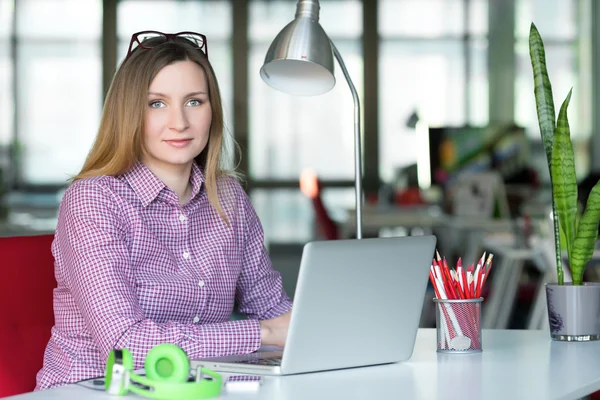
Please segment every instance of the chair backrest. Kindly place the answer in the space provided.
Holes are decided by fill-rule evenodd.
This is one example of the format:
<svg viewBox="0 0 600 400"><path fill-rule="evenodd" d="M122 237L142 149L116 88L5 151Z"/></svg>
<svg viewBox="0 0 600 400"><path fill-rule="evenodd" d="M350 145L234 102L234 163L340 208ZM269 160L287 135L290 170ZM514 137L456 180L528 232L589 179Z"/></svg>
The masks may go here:
<svg viewBox="0 0 600 400"><path fill-rule="evenodd" d="M51 251L51 245L54 235L40 235L36 236L4 237L0 239L0 397L8 396L32 391L35 387L37 372L42 368L44 351L50 336L51 329L54 324L53 303L53 290L56 286L54 271L54 261Z"/></svg>
<svg viewBox="0 0 600 400"><path fill-rule="evenodd" d="M321 189L322 185L316 174L311 171L305 171L301 174L300 183L300 188L303 194L310 199L314 210L316 226L320 236L327 240L336 240L340 238L339 228L330 216L324 205L321 194Z"/></svg>

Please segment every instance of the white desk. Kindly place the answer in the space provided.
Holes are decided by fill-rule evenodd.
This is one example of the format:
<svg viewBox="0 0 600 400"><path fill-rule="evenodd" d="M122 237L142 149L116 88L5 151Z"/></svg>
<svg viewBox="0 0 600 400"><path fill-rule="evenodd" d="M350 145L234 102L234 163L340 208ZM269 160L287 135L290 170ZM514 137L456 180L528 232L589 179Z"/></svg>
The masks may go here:
<svg viewBox="0 0 600 400"><path fill-rule="evenodd" d="M492 232L504 232L513 233L522 222L514 219L495 219L476 217L462 217L445 214L437 207L366 207L363 212L362 228L364 236L379 236L383 228L395 228L400 227L407 229L418 227L435 234L438 240L437 247L444 255L449 255L455 252L457 248L462 248L460 254L464 263L476 262L481 255L477 253L480 249L482 239L485 233ZM353 212L348 212L347 217L341 226L341 232L342 238L350 238L356 235L356 217ZM533 224L539 224L539 221L532 221Z"/></svg>
<svg viewBox="0 0 600 400"><path fill-rule="evenodd" d="M362 226L363 232L370 234L378 234L380 229L388 227L403 227L410 228L415 227L430 228L443 226L447 223L449 216L443 213L437 207L399 207L395 206L381 207L365 205L362 217ZM348 238L356 235L356 216L354 210L347 210L347 215L341 226L341 232L342 238Z"/></svg>
<svg viewBox="0 0 600 400"><path fill-rule="evenodd" d="M284 400L307 399L368 399L372 400L393 399L455 399L459 400L522 399L577 399L600 389L600 342L576 343L552 342L546 331L483 330L483 353L469 355L452 355L435 353L435 329L420 329L413 357L406 363L283 377L267 377L258 393L223 393L221 398L234 399L271 399ZM100 391L94 391L75 385L14 397L15 400L92 399L116 399ZM138 398L131 393L122 400Z"/></svg>
<svg viewBox="0 0 600 400"><path fill-rule="evenodd" d="M425 207L395 206L383 207L365 206L362 217L362 230L371 233L376 233L381 229L387 227L421 227L425 228L444 227L450 227L456 229L491 231L495 232L502 231L512 232L518 222L512 219L494 219L479 217L464 217L445 214L437 207ZM355 235L356 225L356 216L354 210L348 210L346 218L342 225L342 237L347 238Z"/></svg>

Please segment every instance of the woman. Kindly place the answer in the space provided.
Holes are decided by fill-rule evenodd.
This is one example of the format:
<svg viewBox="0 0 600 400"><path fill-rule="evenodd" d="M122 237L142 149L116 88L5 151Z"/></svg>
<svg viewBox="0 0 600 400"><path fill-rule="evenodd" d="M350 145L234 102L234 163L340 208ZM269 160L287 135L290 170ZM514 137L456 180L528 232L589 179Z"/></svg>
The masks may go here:
<svg viewBox="0 0 600 400"><path fill-rule="evenodd" d="M180 345L191 359L252 352L262 345L284 346L292 303L283 291L280 275L273 270L263 243L263 231L254 209L239 183L222 169L223 115L217 80L208 59L205 36L194 33L169 34L142 32L133 35L127 56L115 76L106 99L98 136L81 171L64 194L52 249L58 286L54 293L55 325L44 356L44 365L37 377L37 389L44 389L103 375L108 354L111 348L128 348L132 353L136 368L141 368L146 354L155 345L166 342ZM248 319L229 321L235 302Z"/></svg>

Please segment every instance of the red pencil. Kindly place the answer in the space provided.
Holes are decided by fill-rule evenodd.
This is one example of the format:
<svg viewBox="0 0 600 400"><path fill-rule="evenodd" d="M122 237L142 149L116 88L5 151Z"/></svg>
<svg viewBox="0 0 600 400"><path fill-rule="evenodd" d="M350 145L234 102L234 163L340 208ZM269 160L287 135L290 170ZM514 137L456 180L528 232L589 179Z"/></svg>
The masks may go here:
<svg viewBox="0 0 600 400"><path fill-rule="evenodd" d="M485 279L485 273L483 269L480 269L479 272L478 282L476 287L475 294L475 298L479 298L481 293L483 282L484 277Z"/></svg>
<svg viewBox="0 0 600 400"><path fill-rule="evenodd" d="M454 283L458 294L460 299L464 299L465 298L465 294L464 289L460 282L462 274L461 273L462 268L461 265L461 259L459 258L456 265L454 272L455 272Z"/></svg>
<svg viewBox="0 0 600 400"><path fill-rule="evenodd" d="M493 258L493 254L490 254L488 257L487 261L486 261L484 269L485 273L481 286L480 293L483 289L483 285L484 286L490 273L491 267L492 267L491 263Z"/></svg>
<svg viewBox="0 0 600 400"><path fill-rule="evenodd" d="M441 269L443 274L443 278L444 284L446 288L446 293L449 299L456 299L456 294L454 290L453 280L447 266L443 266Z"/></svg>
<svg viewBox="0 0 600 400"><path fill-rule="evenodd" d="M437 263L435 259L434 261L439 269L441 274L440 278L442 281L447 298L450 299L456 298L456 296L452 289L451 284L452 279L448 279L449 273L447 269L447 263L445 266L440 255L438 251L436 250Z"/></svg>
<svg viewBox="0 0 600 400"><path fill-rule="evenodd" d="M465 267L462 267L462 261L459 257L459 263L461 264L462 270L462 274L463 286L464 284L463 290L465 294L465 299L468 298L468 294L467 296L468 290L468 283L466 269Z"/></svg>
<svg viewBox="0 0 600 400"><path fill-rule="evenodd" d="M473 278L472 277L471 266L468 266L467 269L467 283L466 281L467 289L467 298L473 298L471 297L472 289L472 280L473 279L469 280L469 277Z"/></svg>
<svg viewBox="0 0 600 400"><path fill-rule="evenodd" d="M459 270L456 270L456 274L455 285L459 294L460 298L461 299L465 299L466 296L463 288L460 283L460 275L458 271Z"/></svg>
<svg viewBox="0 0 600 400"><path fill-rule="evenodd" d="M452 278L450 275L450 271L448 271L447 265L446 265L440 260L439 262L441 271L443 276L444 286L446 289L446 294L450 300L454 298L454 293L452 290Z"/></svg>
<svg viewBox="0 0 600 400"><path fill-rule="evenodd" d="M441 298L434 275L432 271L430 269L430 279L432 283L436 296L438 299L442 299Z"/></svg>

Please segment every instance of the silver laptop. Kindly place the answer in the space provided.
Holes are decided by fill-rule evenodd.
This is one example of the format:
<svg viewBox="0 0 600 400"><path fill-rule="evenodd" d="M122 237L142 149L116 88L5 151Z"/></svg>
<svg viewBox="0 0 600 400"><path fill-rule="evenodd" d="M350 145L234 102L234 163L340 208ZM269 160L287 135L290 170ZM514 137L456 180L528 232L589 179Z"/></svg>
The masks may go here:
<svg viewBox="0 0 600 400"><path fill-rule="evenodd" d="M435 236L403 237L344 240L309 242L304 247L285 349L272 351L261 350L248 354L191 361L192 367L202 366L222 372L269 375L284 375L383 364L404 361L411 358L421 316L430 267L436 244Z"/></svg>

